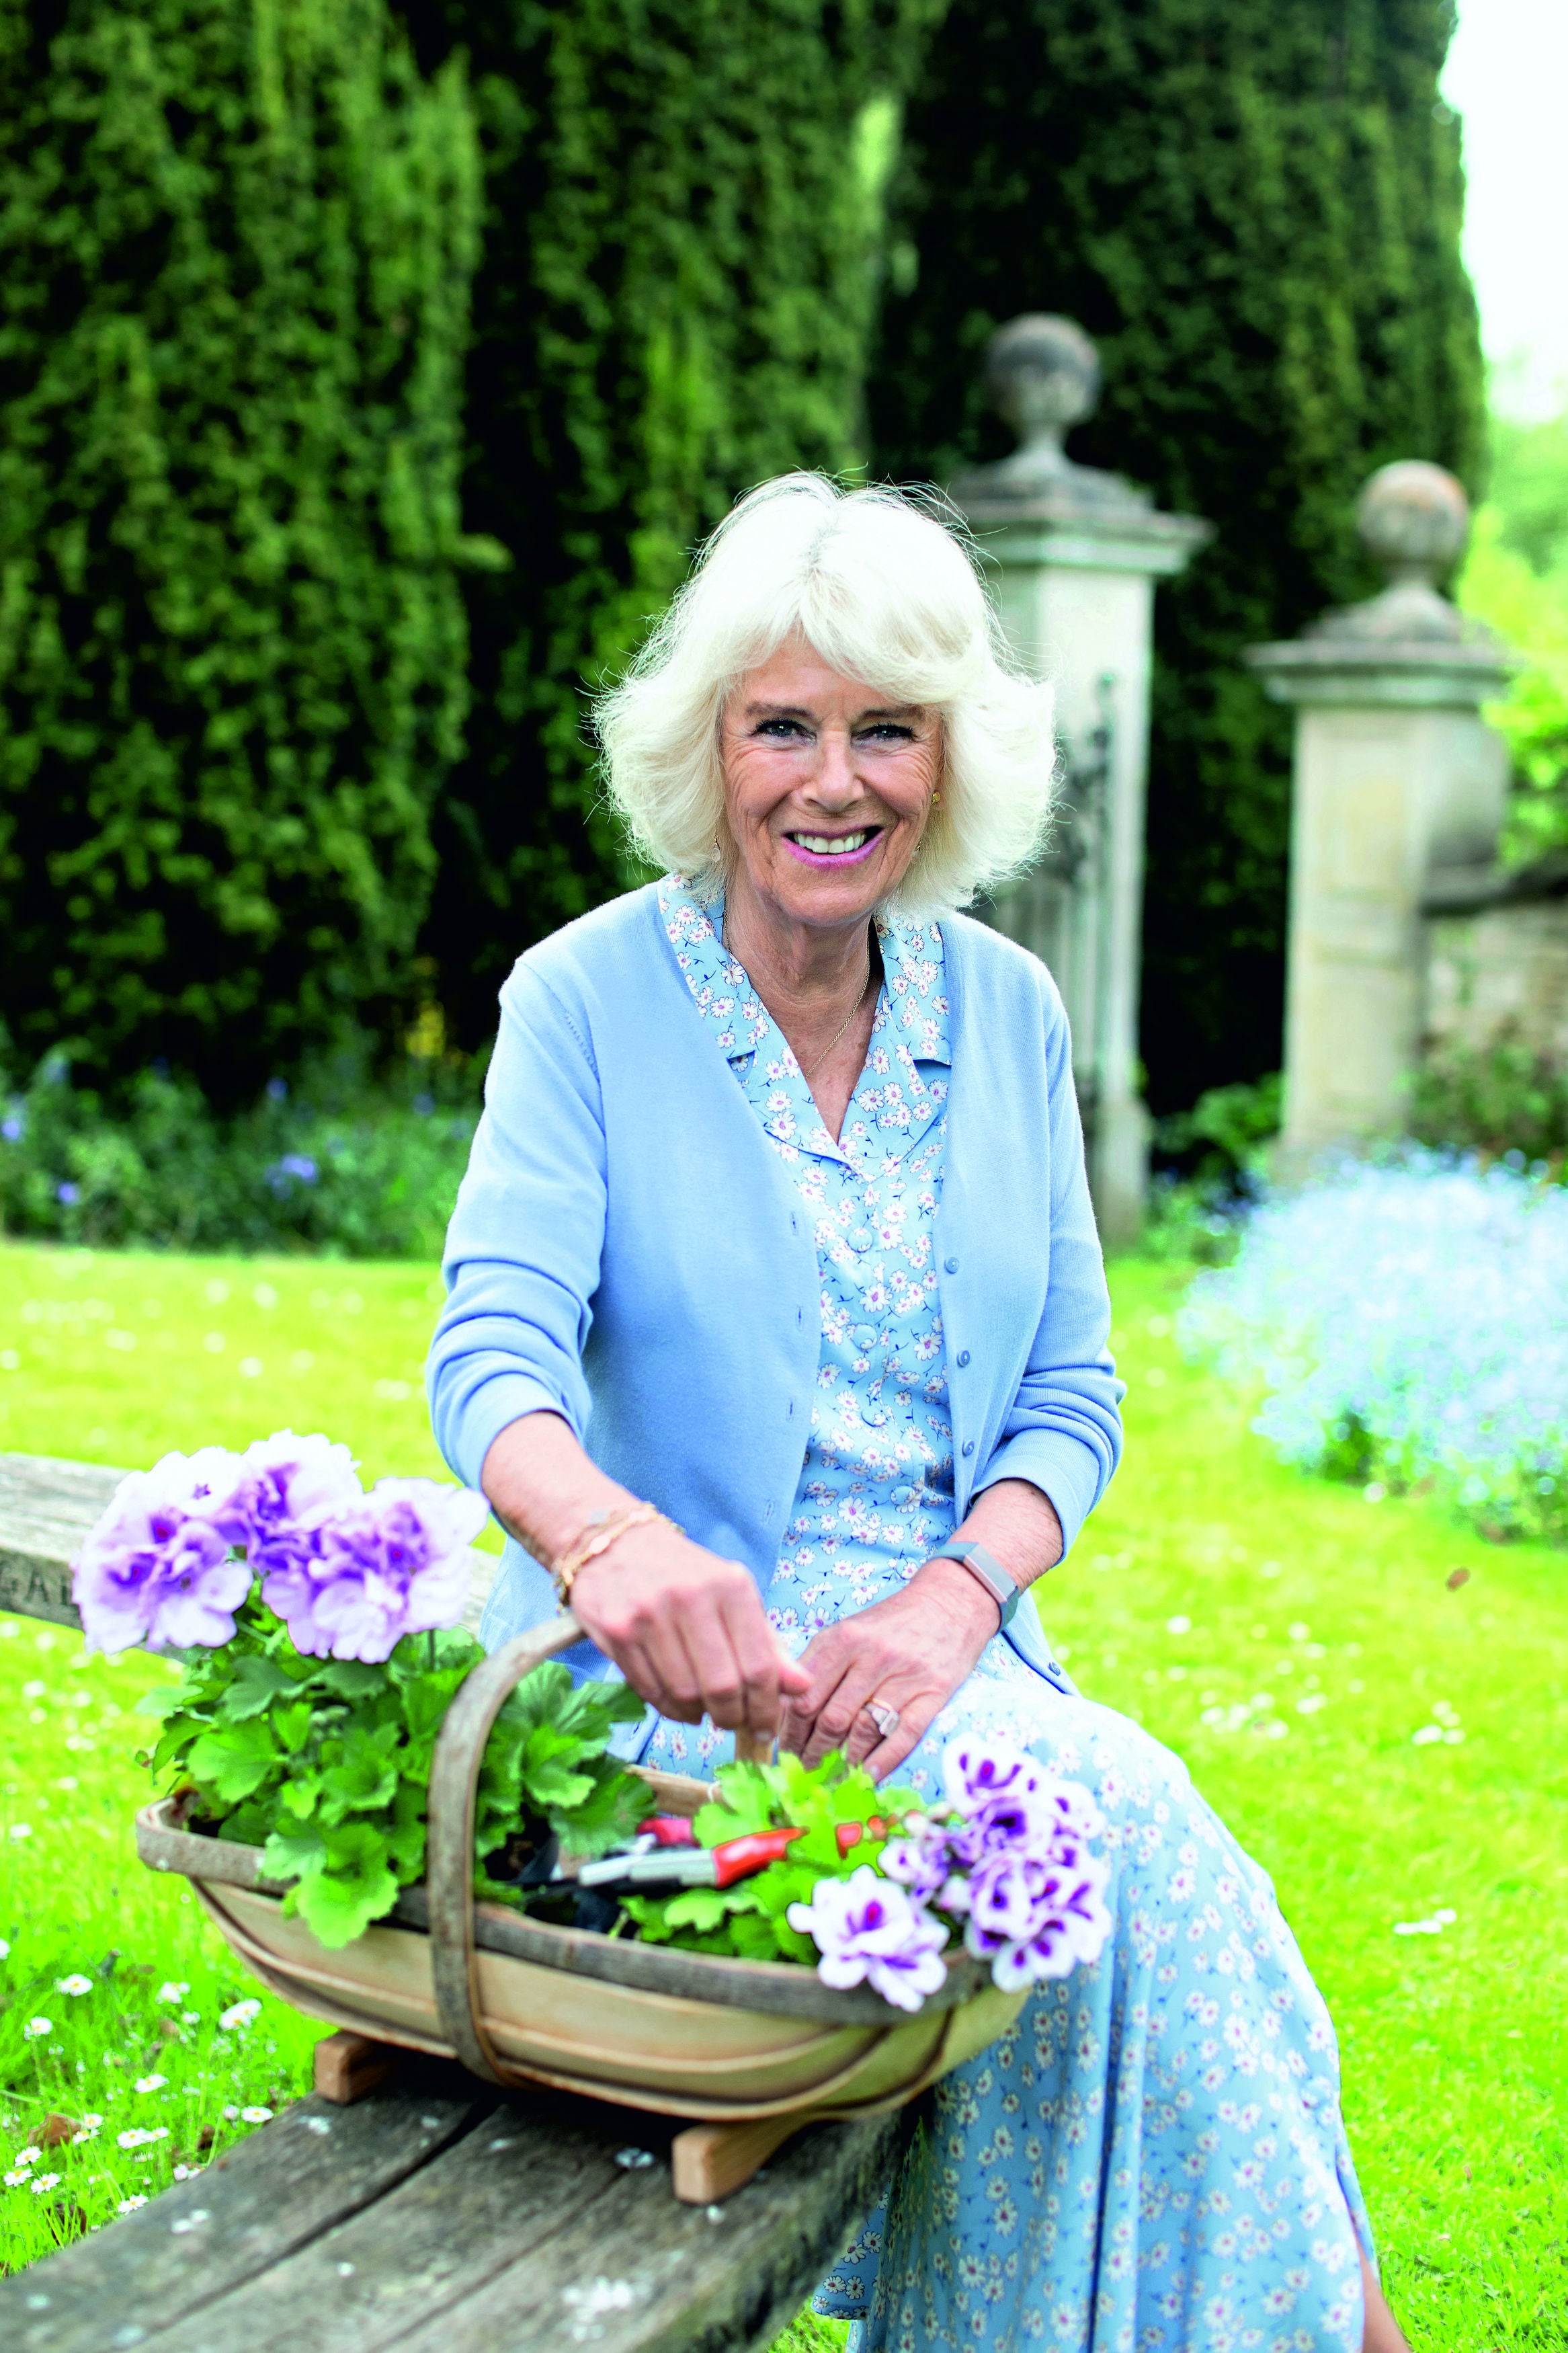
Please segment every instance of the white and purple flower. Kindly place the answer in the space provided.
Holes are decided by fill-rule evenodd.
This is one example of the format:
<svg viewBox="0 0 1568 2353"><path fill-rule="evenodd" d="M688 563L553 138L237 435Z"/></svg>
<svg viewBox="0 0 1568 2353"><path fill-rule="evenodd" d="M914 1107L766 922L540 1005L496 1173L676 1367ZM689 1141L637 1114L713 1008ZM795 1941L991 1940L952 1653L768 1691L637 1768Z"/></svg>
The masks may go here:
<svg viewBox="0 0 1568 2353"><path fill-rule="evenodd" d="M824 1879L816 1885L811 1905L791 1904L787 1915L791 1926L811 1936L821 1955L816 1972L825 1984L842 1990L868 1981L888 2002L914 2011L946 1980L942 1952L949 1932L902 1888L865 1864L846 1879Z"/></svg>
<svg viewBox="0 0 1568 2353"><path fill-rule="evenodd" d="M907 1815L879 1859L889 1905L888 1936L919 1936L930 1983L906 1974L900 2007L914 2008L941 1979L940 1954L952 1932L927 1907L964 1922L964 1944L975 1957L989 1961L994 1983L1013 1992L1097 1958L1113 1926L1104 1899L1110 1865L1090 1844L1103 1831L1103 1821L1087 1788L1052 1775L1027 1753L1005 1744L961 1737L947 1744L942 1778L950 1804L945 1815ZM830 1985L868 1981L887 1994L870 1964L846 1977L842 1956L871 1951L862 1914L852 1914L846 1890L876 1876L864 1865L849 1882L819 1882L811 1906L791 1906L790 1923L810 1932L824 1956L817 1973Z"/></svg>
<svg viewBox="0 0 1568 2353"><path fill-rule="evenodd" d="M424 1480L386 1479L366 1495L346 1446L282 1430L237 1455L213 1447L190 1457L174 1454L123 1481L84 1548L73 1588L90 1648L118 1652L133 1645L217 1647L234 1637L236 1611L258 1578L264 1602L284 1620L298 1649L305 1654L380 1662L405 1633L456 1625L468 1588L466 1551L489 1514L483 1496Z"/></svg>
<svg viewBox="0 0 1568 2353"><path fill-rule="evenodd" d="M189 1457L171 1452L148 1472L129 1473L88 1539L76 1569L73 1588L89 1649L116 1653L140 1643L151 1648L199 1644L214 1648L234 1636L234 1613L248 1589L251 1576L246 1563L235 1561L223 1523L238 1482L239 1457L211 1447Z"/></svg>

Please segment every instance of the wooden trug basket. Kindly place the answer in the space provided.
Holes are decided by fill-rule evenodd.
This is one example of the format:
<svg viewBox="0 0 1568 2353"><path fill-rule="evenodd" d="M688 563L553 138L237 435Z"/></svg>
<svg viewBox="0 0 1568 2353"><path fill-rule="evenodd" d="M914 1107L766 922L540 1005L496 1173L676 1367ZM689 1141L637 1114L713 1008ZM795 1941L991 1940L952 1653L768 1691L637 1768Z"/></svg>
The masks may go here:
<svg viewBox="0 0 1568 2353"><path fill-rule="evenodd" d="M675 2140L676 2193L704 2201L737 2187L794 2131L812 2120L894 2108L989 2044L1009 2026L1025 1996L996 1989L986 1968L963 1953L949 1956L947 1983L911 2017L865 1987L836 1992L806 1967L719 1957L562 1927L471 1896L476 1783L489 1734L510 1692L536 1664L581 1637L575 1619L566 1613L500 1648L468 1677L447 1716L436 1749L429 1794L426 1882L404 1893L391 1916L338 1952L323 1947L300 1917L284 1917L281 1889L261 1876L261 1850L176 1828L173 1799L152 1803L137 1815L137 1851L149 1867L183 1873L227 1941L266 1984L301 2010L373 2040L459 2061L475 2074L500 2085L542 2084L701 2124ZM648 1772L662 1810L690 1816L710 1797L706 1783Z"/></svg>

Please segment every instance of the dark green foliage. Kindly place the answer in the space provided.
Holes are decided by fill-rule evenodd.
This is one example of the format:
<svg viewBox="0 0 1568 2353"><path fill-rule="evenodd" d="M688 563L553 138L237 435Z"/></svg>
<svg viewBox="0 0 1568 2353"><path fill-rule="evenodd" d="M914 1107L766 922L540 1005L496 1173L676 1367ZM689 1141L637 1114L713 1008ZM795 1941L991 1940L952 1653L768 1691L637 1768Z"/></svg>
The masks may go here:
<svg viewBox="0 0 1568 2353"><path fill-rule="evenodd" d="M130 1245L218 1251L305 1249L356 1258L437 1258L478 1119L477 1091L466 1077L410 1070L372 1090L355 1065L309 1069L290 1089L277 1080L252 1107L231 1115L217 1115L191 1080L149 1070L120 1090L110 1108L90 1086L73 1087L64 1054L47 1057L25 1092L7 1092L0 1068L0 1229L93 1247Z"/></svg>
<svg viewBox="0 0 1568 2353"><path fill-rule="evenodd" d="M1274 1071L1255 1084L1240 1082L1207 1091L1188 1112L1166 1115L1156 1125L1152 1145L1156 1163L1220 1197L1247 1197L1266 1172L1268 1146L1279 1132L1282 1112L1282 1075Z"/></svg>
<svg viewBox="0 0 1568 2353"><path fill-rule="evenodd" d="M1432 1053L1413 1080L1410 1116L1411 1133L1426 1143L1478 1149L1490 1157L1516 1154L1522 1163L1543 1163L1568 1182L1568 1068L1504 1029L1484 1049L1449 1047Z"/></svg>
<svg viewBox="0 0 1568 2353"><path fill-rule="evenodd" d="M1108 384L1099 416L1074 437L1074 454L1145 482L1166 507L1207 515L1219 530L1184 583L1160 590L1145 943L1144 1051L1154 1107L1179 1107L1213 1084L1261 1075L1279 1060L1289 720L1239 668L1246 644L1289 635L1328 607L1370 591L1353 543L1350 506L1367 472L1394 457L1432 458L1473 483L1480 448L1481 380L1473 301L1458 259L1459 130L1436 96L1452 18L1448 0L953 0L908 112L889 298L872 385L876 464L900 477L938 474L1007 446L979 390L980 355L994 326L1027 309L1067 312L1099 340Z"/></svg>
<svg viewBox="0 0 1568 2353"><path fill-rule="evenodd" d="M466 695L458 491L460 375L479 225L478 146L458 68L424 88L374 0L0 0L0 1008L27 1059L66 1039L97 1077L121 1077L162 1054L228 1102L355 1024L386 1035L410 996L409 960L433 877L428 807L458 744Z"/></svg>
<svg viewBox="0 0 1568 2353"><path fill-rule="evenodd" d="M237 1841L264 1847L267 1874L289 1887L285 1910L298 1910L324 1946L341 1948L394 1906L399 1889L419 1881L425 1867L427 1788L437 1739L453 1698L483 1653L475 1638L459 1630L404 1636L384 1663L303 1658L279 1620L253 1594L237 1612L235 1638L216 1649L185 1651L181 1682L139 1704L164 1722L150 1759L153 1771L194 1788L195 1814ZM623 1683L574 1683L566 1669L550 1661L536 1668L506 1700L486 1746L478 1786L475 1836L476 1892L491 1898L516 1899L484 1870L528 1817L540 1816L568 1852L594 1856L629 1839L653 1802L649 1789L605 1752L615 1724L641 1717L642 1704Z"/></svg>
<svg viewBox="0 0 1568 2353"><path fill-rule="evenodd" d="M486 228L468 381L466 520L511 551L511 570L473 576L468 587L474 701L466 759L450 784L438 819L441 873L427 936L456 1036L471 1046L493 1032L495 988L523 946L626 881L612 828L596 807L585 714L589 691L630 652L684 572L691 546L754 481L794 466L845 467L861 454L862 373L875 310L874 251L892 109L868 101L901 85L936 0L416 0L409 19L426 67L464 45L479 108L486 157Z"/></svg>

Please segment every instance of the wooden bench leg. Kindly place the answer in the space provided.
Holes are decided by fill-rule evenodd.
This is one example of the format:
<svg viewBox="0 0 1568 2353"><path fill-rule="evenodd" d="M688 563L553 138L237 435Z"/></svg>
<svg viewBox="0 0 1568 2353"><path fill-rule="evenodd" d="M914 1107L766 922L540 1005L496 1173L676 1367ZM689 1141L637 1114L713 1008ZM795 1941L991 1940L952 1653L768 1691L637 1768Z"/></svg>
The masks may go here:
<svg viewBox="0 0 1568 2353"><path fill-rule="evenodd" d="M391 2074L406 2055L399 2046L375 2041L346 2030L339 2030L315 2045L313 2070L314 2091L336 2105L351 2105L366 2096Z"/></svg>
<svg viewBox="0 0 1568 2353"><path fill-rule="evenodd" d="M695 2126L676 2135L671 2143L673 2189L678 2201L698 2204L717 2203L743 2186L784 2141L816 2118L813 2112L805 2110L766 2118Z"/></svg>

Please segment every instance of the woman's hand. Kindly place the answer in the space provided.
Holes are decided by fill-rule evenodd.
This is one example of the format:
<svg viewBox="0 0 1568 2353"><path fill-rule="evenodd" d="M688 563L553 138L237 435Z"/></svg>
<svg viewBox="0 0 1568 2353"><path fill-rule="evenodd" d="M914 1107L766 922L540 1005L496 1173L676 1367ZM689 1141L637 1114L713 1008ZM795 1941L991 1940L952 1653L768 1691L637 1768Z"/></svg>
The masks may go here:
<svg viewBox="0 0 1568 2353"><path fill-rule="evenodd" d="M694 1544L667 1520L628 1527L605 1552L587 1562L574 1580L570 1604L587 1634L623 1672L633 1689L664 1715L694 1724L707 1712L718 1725L772 1740L779 1729L784 1699L804 1690L807 1679L771 1630L753 1579L742 1566ZM484 1491L503 1525L543 1563L558 1559L589 1530L639 1501L595 1466L563 1418L541 1409L509 1425L491 1444L481 1472Z"/></svg>
<svg viewBox="0 0 1568 2353"><path fill-rule="evenodd" d="M771 1741L778 1731L786 1697L804 1693L809 1680L772 1631L753 1579L742 1565L709 1552L664 1522L631 1528L579 1572L572 1587L571 1606L590 1638L613 1660L639 1695L668 1718L695 1725L707 1714L721 1728L740 1730Z"/></svg>
<svg viewBox="0 0 1568 2353"><path fill-rule="evenodd" d="M823 1631L807 1646L800 1663L811 1673L808 1690L789 1701L782 1741L813 1765L837 1746L881 1780L903 1761L963 1682L998 1628L1000 1609L983 1584L958 1562L944 1558L926 1562L901 1591ZM1044 1492L1022 1479L1003 1479L981 1492L957 1534L983 1544L1025 1587L1061 1558L1064 1536L1057 1511ZM867 1710L868 1701L899 1714L897 1727L884 1737Z"/></svg>
<svg viewBox="0 0 1568 2353"><path fill-rule="evenodd" d="M809 1674L808 1688L789 1700L781 1741L811 1766L837 1747L880 1781L902 1762L970 1672L998 1627L999 1607L961 1564L944 1558L926 1563L901 1591L818 1632L799 1662ZM885 1738L866 1709L868 1701L898 1712L898 1725Z"/></svg>

